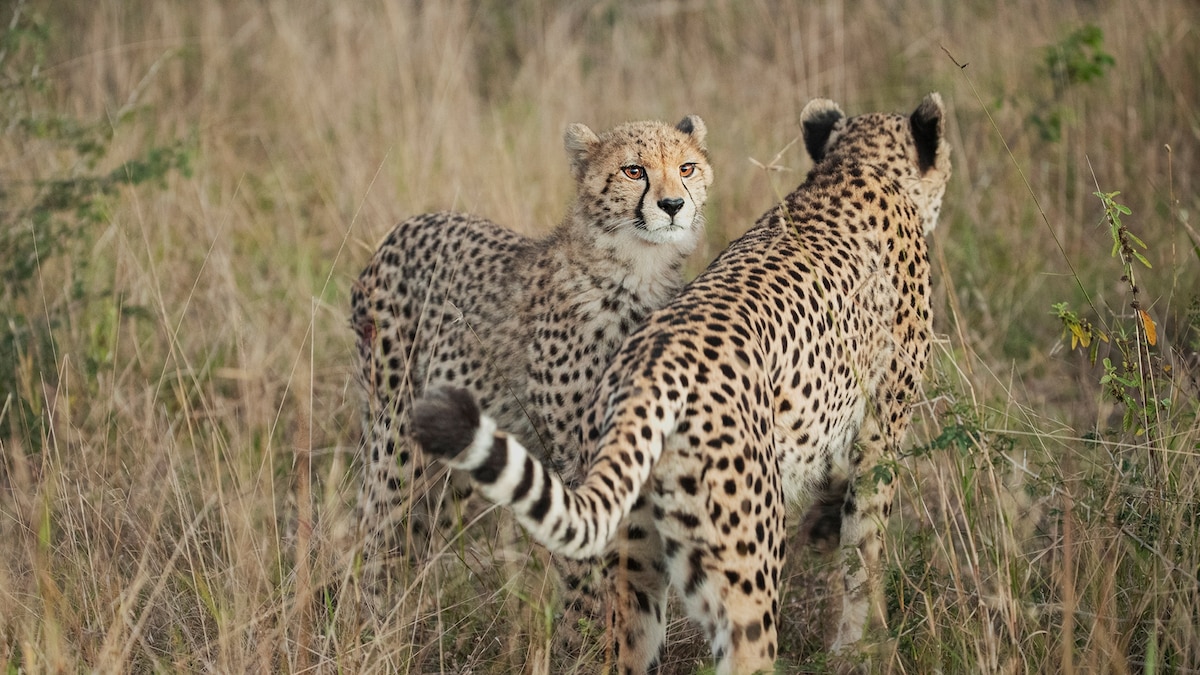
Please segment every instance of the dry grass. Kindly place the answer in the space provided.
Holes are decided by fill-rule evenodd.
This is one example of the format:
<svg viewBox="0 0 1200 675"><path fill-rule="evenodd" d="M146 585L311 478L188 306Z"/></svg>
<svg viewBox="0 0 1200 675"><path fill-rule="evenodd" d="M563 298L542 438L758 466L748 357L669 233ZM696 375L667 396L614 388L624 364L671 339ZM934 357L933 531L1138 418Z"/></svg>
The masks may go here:
<svg viewBox="0 0 1200 675"><path fill-rule="evenodd" d="M118 186L87 220L67 208L56 217L85 224L37 255L23 289L12 283L0 295L8 334L0 382L0 661L8 671L292 671L507 672L536 669L546 615L536 593L508 582L530 560L471 541L446 554L469 562L414 570L391 623L379 630L357 621L346 527L356 485L357 405L346 290L381 235L403 216L441 207L474 210L529 234L549 229L571 196L560 131L572 120L603 128L628 119L704 116L717 177L710 195L708 244L695 257L696 270L801 178L806 162L798 145L781 153L781 172L760 169L796 138L798 110L813 96L833 97L849 112L910 109L926 91L940 90L949 105L955 174L934 244L938 351L911 441L923 450L898 468L905 500L890 543L889 625L873 665L902 672L1192 672L1200 670L1196 382L1186 360L1200 339L1193 303L1200 289L1194 215L1200 208L1200 16L1192 2L931 2L917 8L891 2L552 2L544 1L180 3L50 0L5 5L0 17L7 26L15 7L49 36L0 47L4 134L0 138L0 228L33 228L27 209L51 180L98 174L181 138L192 171L162 170L163 182ZM1167 372L1145 369L1174 407L1147 436L1121 431L1123 407L1100 398L1100 369L1065 347L1049 305L1063 300L1111 333L1134 331L1120 264L1111 258L1095 190L1120 190L1155 268L1139 271L1140 301L1156 320ZM820 672L821 571L797 559L783 618L784 669ZM1092 82L1057 87L1044 65L1045 50L1088 23L1099 27L1114 66ZM90 167L72 142L16 124L31 114L101 124L108 151ZM673 623L668 672L693 672L698 665L687 627ZM1057 139L1040 134L1033 116L1062 118ZM25 82L41 48L45 91Z"/></svg>

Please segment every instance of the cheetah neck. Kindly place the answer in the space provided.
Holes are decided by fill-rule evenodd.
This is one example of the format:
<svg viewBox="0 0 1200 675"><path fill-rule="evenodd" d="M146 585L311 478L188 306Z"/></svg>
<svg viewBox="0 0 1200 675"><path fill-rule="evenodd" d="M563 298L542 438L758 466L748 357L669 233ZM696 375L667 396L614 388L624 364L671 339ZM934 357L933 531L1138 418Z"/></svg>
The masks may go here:
<svg viewBox="0 0 1200 675"><path fill-rule="evenodd" d="M541 255L571 276L578 277L583 283L597 288L618 286L637 304L654 308L666 303L683 285L683 265L687 257L696 247L698 236L691 236L672 243L654 244L637 237L625 227L610 231L575 218L565 222L545 240Z"/></svg>

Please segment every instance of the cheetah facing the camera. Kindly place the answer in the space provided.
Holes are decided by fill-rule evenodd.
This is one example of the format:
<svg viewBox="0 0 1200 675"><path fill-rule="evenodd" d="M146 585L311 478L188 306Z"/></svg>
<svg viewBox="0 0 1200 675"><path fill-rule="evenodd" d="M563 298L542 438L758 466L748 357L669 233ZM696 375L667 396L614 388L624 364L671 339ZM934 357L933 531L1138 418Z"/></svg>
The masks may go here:
<svg viewBox="0 0 1200 675"><path fill-rule="evenodd" d="M700 117L690 115L674 126L656 122L628 122L598 136L583 124L569 125L564 139L577 187L577 198L561 224L545 238L529 239L484 219L457 213L428 213L402 222L386 237L352 289L352 323L357 335L360 373L367 395L363 485L359 495L359 529L368 576L381 574L378 567L399 552L427 554L435 513L444 521L457 510L441 503L444 472L428 471L422 457L411 452L408 410L424 388L442 384L464 387L479 399L482 408L530 447L547 447L552 465L578 465L578 432L585 400L620 343L648 313L664 304L682 285L682 267L704 230L702 209L712 177L705 145L706 129Z"/></svg>
<svg viewBox="0 0 1200 675"><path fill-rule="evenodd" d="M805 182L714 261L706 271L627 339L602 377L585 416L583 456L588 468L573 490L534 459L461 389L437 389L415 407L413 429L419 445L457 469L468 471L478 491L496 503L510 504L522 525L551 550L574 558L608 553L614 595L610 600L612 638L621 674L653 671L663 640L666 591L673 584L691 617L704 629L721 673L769 670L777 657L778 583L784 555L786 505L818 509L817 524L840 534L845 591L834 650L860 640L870 610L879 611L878 564L895 486L872 468L894 459L904 436L929 350L929 268L924 236L934 228L951 168L941 98L931 93L911 115L868 114L848 119L831 100L812 100L801 113L805 144L815 163Z"/></svg>

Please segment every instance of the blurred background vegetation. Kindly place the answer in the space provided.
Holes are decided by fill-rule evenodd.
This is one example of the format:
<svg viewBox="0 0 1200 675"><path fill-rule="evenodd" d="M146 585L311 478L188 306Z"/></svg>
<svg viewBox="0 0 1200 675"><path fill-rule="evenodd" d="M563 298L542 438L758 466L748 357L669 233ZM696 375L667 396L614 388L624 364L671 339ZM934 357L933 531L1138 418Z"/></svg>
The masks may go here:
<svg viewBox="0 0 1200 675"><path fill-rule="evenodd" d="M709 196L707 241L691 264L694 273L801 179L809 164L796 140L798 111L814 96L836 99L848 113L911 110L927 91L940 91L948 104L955 173L933 241L937 353L900 477L906 498L889 546L889 624L872 669L907 671L1189 672L1200 669L1196 398L1200 319L1200 10L1191 0L952 2L725 0L669 1L227 2L8 0L0 5L0 619L0 661L8 671L222 670L539 671L528 622L551 620L539 599L506 582L511 559L480 580L418 571L390 629L375 631L355 619L347 514L357 485L358 401L346 291L381 236L406 215L444 207L478 212L530 235L545 232L561 218L572 188L560 134L570 121L605 128L629 119L704 117L716 179ZM797 568L783 622L784 671L821 672L820 573ZM695 672L697 660L687 629L674 623L668 672ZM458 552L486 560L505 551Z"/></svg>

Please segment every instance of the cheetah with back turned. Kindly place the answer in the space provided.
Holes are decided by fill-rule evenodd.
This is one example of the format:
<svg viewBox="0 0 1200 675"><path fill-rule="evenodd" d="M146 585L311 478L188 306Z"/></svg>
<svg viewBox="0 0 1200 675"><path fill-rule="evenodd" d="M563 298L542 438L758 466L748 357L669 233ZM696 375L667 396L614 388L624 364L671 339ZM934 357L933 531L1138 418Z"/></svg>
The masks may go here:
<svg viewBox="0 0 1200 675"><path fill-rule="evenodd" d="M819 524L839 523L845 591L834 650L860 640L869 611L879 612L878 564L895 485L873 469L894 460L905 433L929 349L929 268L924 236L934 228L951 168L941 98L931 93L910 116L870 114L847 118L831 100L813 100L802 111L803 136L814 165L805 182L718 257L700 276L626 340L602 378L586 413L583 454L589 466L574 490L532 457L461 389L435 390L414 409L414 434L423 448L470 475L478 490L493 502L509 504L523 526L552 551L579 558L608 552L614 585L610 626L620 673L646 673L655 667L663 641L666 591L671 584L708 638L720 674L770 669L777 656L778 584L784 556L786 505L820 509Z"/></svg>
<svg viewBox="0 0 1200 675"><path fill-rule="evenodd" d="M585 400L617 346L647 314L666 302L682 285L682 266L703 235L703 207L712 178L703 120L692 114L673 126L657 122L630 122L598 135L582 123L570 125L563 136L577 188L577 197L561 224L544 238L527 238L482 218L458 213L434 213L413 217L397 225L383 241L352 289L352 321L356 334L361 378L367 394L363 482L359 497L359 529L368 577L398 553L429 554L432 519L448 519L462 504L443 503L444 472L429 470L421 455L412 453L408 429L410 404L428 385L451 384L469 389L486 411L529 446L553 448L547 459L559 466L579 447L577 436Z"/></svg>

